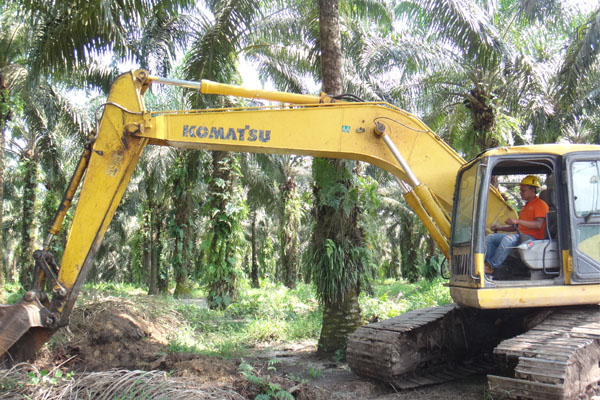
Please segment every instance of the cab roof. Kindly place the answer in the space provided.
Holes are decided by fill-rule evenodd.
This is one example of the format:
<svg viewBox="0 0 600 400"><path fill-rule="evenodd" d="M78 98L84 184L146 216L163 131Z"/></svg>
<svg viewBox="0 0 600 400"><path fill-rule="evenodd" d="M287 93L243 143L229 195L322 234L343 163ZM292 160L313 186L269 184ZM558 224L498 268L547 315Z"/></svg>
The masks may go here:
<svg viewBox="0 0 600 400"><path fill-rule="evenodd" d="M496 156L512 154L544 154L542 153L557 155L564 155L569 153L591 151L600 152L600 145L586 144L541 144L537 145L530 145L506 147L498 147L487 150L480 155L480 157Z"/></svg>

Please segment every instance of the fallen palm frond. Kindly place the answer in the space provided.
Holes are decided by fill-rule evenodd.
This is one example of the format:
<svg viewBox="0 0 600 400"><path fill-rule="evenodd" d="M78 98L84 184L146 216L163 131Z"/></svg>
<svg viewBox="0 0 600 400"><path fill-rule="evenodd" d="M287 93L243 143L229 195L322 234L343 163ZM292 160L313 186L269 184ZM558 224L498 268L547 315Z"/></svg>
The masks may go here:
<svg viewBox="0 0 600 400"><path fill-rule="evenodd" d="M188 378L175 378L162 371L118 370L64 375L59 368L52 371L40 371L31 364L21 363L8 370L0 370L0 399L21 399L25 398L35 400L91 399L98 400L127 399L166 399L170 400L189 399L211 400L215 399L236 400L245 398L231 388L220 388L199 384Z"/></svg>

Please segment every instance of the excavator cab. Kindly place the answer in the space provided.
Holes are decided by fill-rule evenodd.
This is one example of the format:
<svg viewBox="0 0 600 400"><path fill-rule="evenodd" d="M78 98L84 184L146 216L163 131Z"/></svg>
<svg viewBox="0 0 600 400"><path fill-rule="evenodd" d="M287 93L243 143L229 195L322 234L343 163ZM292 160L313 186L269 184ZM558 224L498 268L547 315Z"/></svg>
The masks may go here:
<svg viewBox="0 0 600 400"><path fill-rule="evenodd" d="M548 205L550 211L545 215L544 237L535 239L527 236L522 236L517 246L514 247L502 267L497 268L492 277L495 280L530 280L551 279L560 275L560 251L558 229L558 222L555 175L553 157L547 158L527 160L499 160L492 169L490 183L500 192L502 197L517 210L522 209L525 205L519 194L520 182L527 176L536 176L541 184L540 189L536 188L536 195ZM495 224L504 225L504 221L493 220Z"/></svg>
<svg viewBox="0 0 600 400"><path fill-rule="evenodd" d="M461 168L457 176L451 235L451 292L458 303L483 308L518 307L540 303L551 305L571 305L579 296L585 297L599 290L588 285L600 283L600 156L597 151L585 151L572 146L523 146L519 147L492 149ZM523 240L514 248L502 267L498 268L493 275L484 274L482 265L485 253L485 238L492 224L505 224L489 200L500 197L517 212L524 205L518 194L519 182L527 175L537 176L542 185L537 195L549 205L545 226L545 237L540 240ZM487 289L495 289L496 296L484 296ZM587 303L594 301L587 297ZM528 287L535 290L525 291Z"/></svg>

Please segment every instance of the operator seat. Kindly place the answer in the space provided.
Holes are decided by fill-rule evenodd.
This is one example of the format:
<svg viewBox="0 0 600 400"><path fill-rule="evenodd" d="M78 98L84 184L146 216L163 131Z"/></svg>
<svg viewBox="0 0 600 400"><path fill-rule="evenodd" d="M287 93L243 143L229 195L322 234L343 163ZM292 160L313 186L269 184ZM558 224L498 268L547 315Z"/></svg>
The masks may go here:
<svg viewBox="0 0 600 400"><path fill-rule="evenodd" d="M537 279L545 277L549 275L558 275L560 264L559 250L557 236L557 211L553 200L554 194L552 189L547 189L540 192L539 198L545 201L549 207L549 211L546 217L546 238L542 240L533 240L522 244L518 246L518 252L520 257L523 262L531 271L531 275L532 279Z"/></svg>

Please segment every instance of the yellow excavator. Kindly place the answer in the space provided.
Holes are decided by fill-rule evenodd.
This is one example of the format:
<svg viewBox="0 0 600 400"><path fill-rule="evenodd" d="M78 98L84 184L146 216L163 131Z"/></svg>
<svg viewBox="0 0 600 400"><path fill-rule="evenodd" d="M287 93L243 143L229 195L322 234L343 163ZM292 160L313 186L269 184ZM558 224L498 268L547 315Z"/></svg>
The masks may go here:
<svg viewBox="0 0 600 400"><path fill-rule="evenodd" d="M348 340L347 361L356 374L393 384L397 388L419 386L453 379L493 363L488 375L489 393L496 398L568 399L595 395L600 377L600 145L542 145L494 148L467 162L416 117L389 104L378 102L348 102L325 95L315 96L249 89L207 81L195 82L155 78L142 69L119 76L113 85L94 136L87 143L42 250L35 251L36 269L33 286L18 304L0 307L0 352L7 361L30 359L58 328L68 325L69 315L145 145L174 146L180 148L305 155L366 161L395 175L409 203L449 261L449 291L455 303L411 312L357 329ZM519 243L507 259L504 274L484 273L485 237L491 225L517 216L506 200L511 185L527 175L535 175L545 187L539 194L549 204L545 239ZM216 94L269 100L282 105L182 111L148 111L144 105L144 94L152 84L168 84L196 89L205 94ZM57 263L48 249L52 239L61 229L62 221L80 185L79 197L61 263ZM45 293L45 287L53 287L51 294Z"/></svg>

